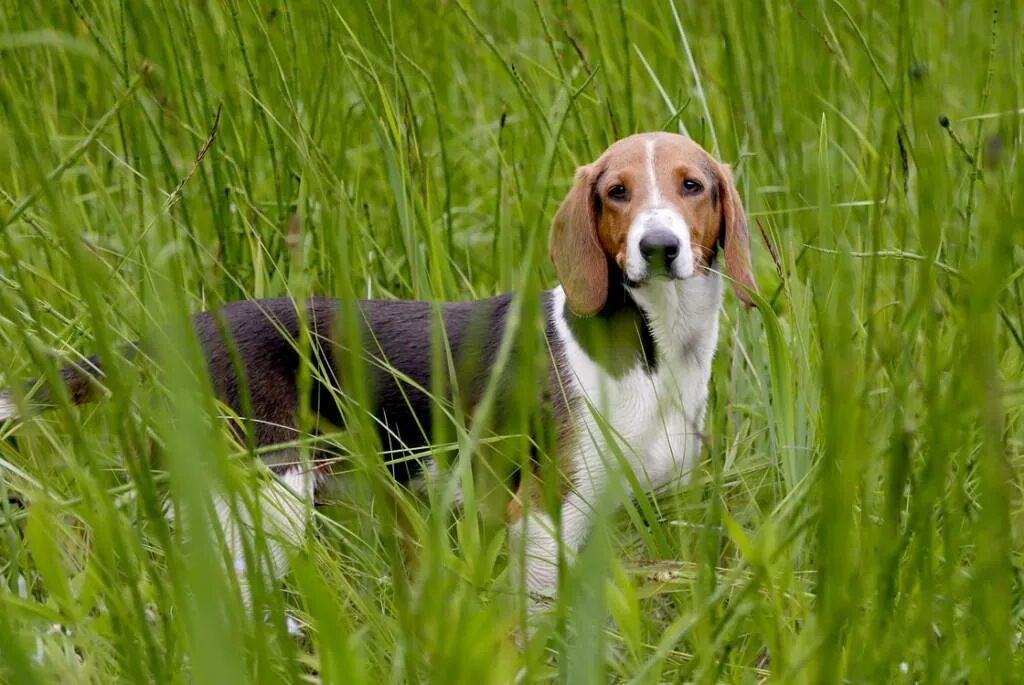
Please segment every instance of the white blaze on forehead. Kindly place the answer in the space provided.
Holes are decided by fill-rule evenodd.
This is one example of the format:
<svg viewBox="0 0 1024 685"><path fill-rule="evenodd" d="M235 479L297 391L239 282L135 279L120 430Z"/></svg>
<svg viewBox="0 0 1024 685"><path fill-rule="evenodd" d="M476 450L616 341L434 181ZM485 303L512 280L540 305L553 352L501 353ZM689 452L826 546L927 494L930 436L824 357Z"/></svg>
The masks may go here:
<svg viewBox="0 0 1024 685"><path fill-rule="evenodd" d="M656 139L650 138L645 141L647 164L648 180L651 191L649 206L656 206L660 205L662 200L658 186L655 168L655 151Z"/></svg>
<svg viewBox="0 0 1024 685"><path fill-rule="evenodd" d="M627 276L634 281L642 282L650 276L648 264L639 244L648 232L657 230L670 232L678 240L679 248L678 256L670 265L670 274L676 278L688 278L694 274L694 260L690 243L690 228L678 208L666 203L660 192L656 171L656 152L657 138L652 136L644 140L648 181L650 191L646 205L634 218L627 236L627 245L624 269Z"/></svg>

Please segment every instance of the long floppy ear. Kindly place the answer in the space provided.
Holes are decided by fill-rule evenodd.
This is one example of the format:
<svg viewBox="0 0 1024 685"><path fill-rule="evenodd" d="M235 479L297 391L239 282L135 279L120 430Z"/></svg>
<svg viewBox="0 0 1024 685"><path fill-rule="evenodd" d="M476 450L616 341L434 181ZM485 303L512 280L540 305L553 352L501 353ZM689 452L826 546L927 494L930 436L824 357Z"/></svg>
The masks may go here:
<svg viewBox="0 0 1024 685"><path fill-rule="evenodd" d="M728 165L719 164L718 172L722 198L722 222L719 239L724 245L726 266L735 291L740 300L749 306L754 304L747 291L757 292L757 288L753 275L749 243L749 231L745 213Z"/></svg>
<svg viewBox="0 0 1024 685"><path fill-rule="evenodd" d="M577 315L590 316L598 313L605 307L608 294L608 271L607 258L598 238L597 229L597 218L594 202L595 171L592 165L579 167L576 173L574 185L566 196L553 219L549 243L549 251L570 308Z"/></svg>

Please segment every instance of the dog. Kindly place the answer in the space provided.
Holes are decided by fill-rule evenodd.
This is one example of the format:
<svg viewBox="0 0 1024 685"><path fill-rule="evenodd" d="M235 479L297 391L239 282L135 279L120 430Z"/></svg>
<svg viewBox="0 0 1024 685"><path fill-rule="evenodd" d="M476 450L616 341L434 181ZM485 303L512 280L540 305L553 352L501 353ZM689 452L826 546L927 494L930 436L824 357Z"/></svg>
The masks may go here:
<svg viewBox="0 0 1024 685"><path fill-rule="evenodd" d="M720 264L722 255L737 297L749 306L755 289L745 214L729 168L685 136L659 132L633 135L612 144L596 161L580 168L550 227L549 251L560 285L540 295L548 359L544 387L535 400L547 403L543 418L553 433L553 455L544 469L538 458L511 463L507 525L518 554L514 577L530 597L552 598L556 593L559 556L571 559L586 539L594 503L627 468L643 487L652 491L686 475L698 458L724 288ZM508 294L474 302L446 303L370 300L347 304L326 298L245 300L194 316L194 326L216 395L246 422L235 433L267 450L265 460L279 479L266 497L267 511L261 520L268 536L294 542L304 533L304 515L319 490L339 478L327 458L305 469L292 446L299 435L296 419L302 400L326 423L344 427L352 412L338 396L348 396L353 372L364 377L364 411L375 422L382 452L419 455L386 461L391 478L410 486L437 472L437 463L427 457L438 410L437 388L472 415L493 387L492 415L509 412L517 400L501 389L512 385L492 377L500 357L515 359L515 349L502 351L515 299ZM94 357L60 371L68 398L77 405L95 399L103 365ZM242 572L241 529L252 521L218 501L228 547ZM538 483L552 467L560 480L555 505L541 503ZM306 331L317 373L300 385L302 331ZM0 396L0 418L14 417L23 398L8 391ZM44 388L34 402L53 404L57 391ZM280 544L273 555L278 572L284 556ZM518 373L514 360L502 373Z"/></svg>

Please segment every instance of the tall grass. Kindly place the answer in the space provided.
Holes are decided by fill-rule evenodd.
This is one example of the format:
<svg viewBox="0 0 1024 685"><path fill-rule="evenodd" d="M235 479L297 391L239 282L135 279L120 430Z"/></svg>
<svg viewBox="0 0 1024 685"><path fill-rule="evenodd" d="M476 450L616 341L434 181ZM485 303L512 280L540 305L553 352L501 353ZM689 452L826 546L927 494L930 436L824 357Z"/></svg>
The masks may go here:
<svg viewBox="0 0 1024 685"><path fill-rule="evenodd" d="M1013 2L547 2L139 2L3 0L0 13L0 379L9 386L95 351L112 360L127 341L146 337L153 359L114 363L105 381L109 401L80 410L67 407L0 426L0 679L11 683L144 681L503 682L1014 682L1023 671L1022 524L1024 309L1022 290L1024 19ZM449 514L444 484L421 499L387 486L367 421L353 402L354 429L329 438L352 455L349 492L316 515L317 531L293 556L283 590L250 565L254 607L247 608L210 522L212 490L233 491L238 507L250 506L260 474L225 431L187 325L188 313L234 299L276 295L469 300L512 289L532 293L555 282L545 254L547 225L576 165L589 161L617 136L658 127L685 131L734 166L751 221L762 302L747 312L729 295L722 319L703 462L687 483L653 498L611 493L625 507L600 519L588 547L566 577L554 618L519 652L510 640L520 622L508 593L503 535L471 502ZM456 415L434 451L456 466L496 435ZM543 364L536 311L522 298L521 337ZM538 433L526 403L505 420L505 437ZM299 640L285 631L286 614L305 623ZM267 550L258 539L246 553L256 563Z"/></svg>

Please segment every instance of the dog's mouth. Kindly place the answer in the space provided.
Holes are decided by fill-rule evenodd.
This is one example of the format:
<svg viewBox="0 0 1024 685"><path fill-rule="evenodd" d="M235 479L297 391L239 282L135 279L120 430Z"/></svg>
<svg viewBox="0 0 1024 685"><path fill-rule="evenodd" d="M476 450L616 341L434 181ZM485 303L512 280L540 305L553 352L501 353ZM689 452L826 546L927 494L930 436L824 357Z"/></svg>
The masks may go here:
<svg viewBox="0 0 1024 685"><path fill-rule="evenodd" d="M696 273L684 276L667 271L649 272L638 278L633 278L623 273L623 283L628 287L635 289L656 281L680 281L687 280L694 277Z"/></svg>

